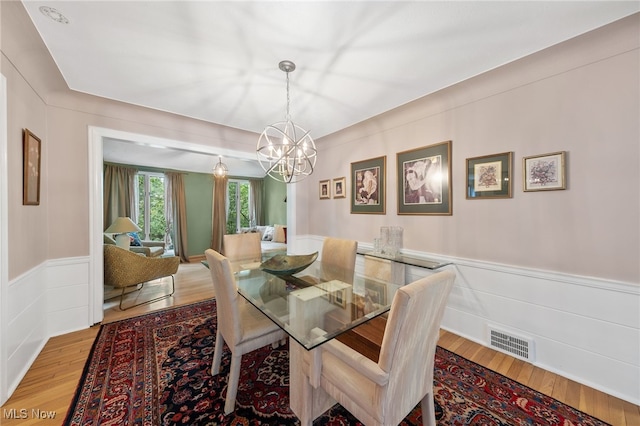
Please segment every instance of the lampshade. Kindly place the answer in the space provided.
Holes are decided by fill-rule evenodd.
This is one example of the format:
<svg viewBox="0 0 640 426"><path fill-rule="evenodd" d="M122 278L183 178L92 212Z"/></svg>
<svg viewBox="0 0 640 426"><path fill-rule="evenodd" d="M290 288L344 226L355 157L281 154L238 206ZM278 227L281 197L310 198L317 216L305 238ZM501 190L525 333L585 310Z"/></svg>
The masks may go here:
<svg viewBox="0 0 640 426"><path fill-rule="evenodd" d="M130 238L127 232L138 232L142 230L128 217L119 217L103 232L108 233L117 234L115 238L116 240L116 245L125 249L129 251L130 243Z"/></svg>
<svg viewBox="0 0 640 426"><path fill-rule="evenodd" d="M226 165L221 161L221 157L219 157L219 161L216 165L213 170L213 174L217 177L224 177L228 174L228 169Z"/></svg>
<svg viewBox="0 0 640 426"><path fill-rule="evenodd" d="M111 233L116 234L132 232L138 232L142 230L128 217L119 217L103 232L107 233Z"/></svg>
<svg viewBox="0 0 640 426"><path fill-rule="evenodd" d="M278 122L267 126L259 137L256 151L259 163L268 176L276 180L287 183L296 183L312 173L317 159L317 153L314 141L308 132L291 120L289 110L290 105L289 90L289 73L295 70L295 64L290 61L280 61L279 68L287 74L287 108L285 121Z"/></svg>

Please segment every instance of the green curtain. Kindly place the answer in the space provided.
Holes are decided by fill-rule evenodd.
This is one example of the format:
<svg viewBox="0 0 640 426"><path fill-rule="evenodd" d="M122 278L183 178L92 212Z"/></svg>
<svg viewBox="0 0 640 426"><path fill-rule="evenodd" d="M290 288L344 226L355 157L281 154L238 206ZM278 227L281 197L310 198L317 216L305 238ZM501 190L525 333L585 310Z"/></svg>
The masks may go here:
<svg viewBox="0 0 640 426"><path fill-rule="evenodd" d="M137 169L109 164L105 164L104 169L103 192L103 230L108 228L118 217L128 217L135 223L137 223L137 207L135 194Z"/></svg>

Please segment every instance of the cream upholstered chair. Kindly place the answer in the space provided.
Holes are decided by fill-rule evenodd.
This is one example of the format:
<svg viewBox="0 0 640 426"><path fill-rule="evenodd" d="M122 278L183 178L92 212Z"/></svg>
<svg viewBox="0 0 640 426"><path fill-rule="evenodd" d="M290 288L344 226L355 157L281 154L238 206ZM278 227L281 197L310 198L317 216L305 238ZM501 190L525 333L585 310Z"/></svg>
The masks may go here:
<svg viewBox="0 0 640 426"><path fill-rule="evenodd" d="M152 302L174 295L175 286L173 274L177 273L180 262L179 257L147 257L114 245L108 244L104 244L104 285L113 287L115 289L121 289L119 309L125 310L138 305ZM171 275L172 283L172 287L170 292L155 298L123 308L123 299L127 288Z"/></svg>
<svg viewBox="0 0 640 426"><path fill-rule="evenodd" d="M278 341L285 339L285 333L267 317L238 294L230 263L228 259L212 249L207 249L205 254L210 270L214 288L217 310L217 318L218 322L212 368L212 375L219 374L223 348L225 341L232 352L232 356L224 411L227 415L234 410L240 372L240 368L242 355L270 344L277 347Z"/></svg>
<svg viewBox="0 0 640 426"><path fill-rule="evenodd" d="M251 233L231 234L225 234L223 237L223 255L231 261L242 260L260 262L262 254L261 247L261 240L260 233L256 232L249 232Z"/></svg>
<svg viewBox="0 0 640 426"><path fill-rule="evenodd" d="M353 273L355 269L355 263L357 248L357 241L353 240L343 239L331 237L326 237L323 242L321 255L322 267L322 279L327 280L338 279L345 282L353 282Z"/></svg>
<svg viewBox="0 0 640 426"><path fill-rule="evenodd" d="M421 401L423 425L436 425L433 394L434 359L441 321L449 294L455 279L454 271L443 271L421 279L398 289L393 299L381 346L378 364L335 339L320 346L321 354L320 386L366 426L377 425L387 426L399 424L417 404ZM303 369L309 375L309 365L305 362Z"/></svg>

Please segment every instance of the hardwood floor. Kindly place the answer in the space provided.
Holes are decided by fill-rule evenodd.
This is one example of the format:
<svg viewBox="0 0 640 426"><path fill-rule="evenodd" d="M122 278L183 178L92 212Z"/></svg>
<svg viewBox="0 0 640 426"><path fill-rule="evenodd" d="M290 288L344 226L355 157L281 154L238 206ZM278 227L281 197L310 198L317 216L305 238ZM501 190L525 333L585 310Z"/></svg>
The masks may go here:
<svg viewBox="0 0 640 426"><path fill-rule="evenodd" d="M51 338L46 345L12 396L0 410L0 425L32 425L61 424L67 412L94 340L99 330L99 325L88 329ZM541 369L530 364L485 347L443 330L439 342L440 346L598 418L615 426L640 426L640 407ZM168 307L188 304L213 297L213 290L208 269L197 262L181 265L176 276L176 291L173 297L122 311L118 310L118 299L106 302L104 324ZM167 290L170 285L170 279L164 279L159 282L150 283L138 294L130 295L129 304L135 298L146 300Z"/></svg>

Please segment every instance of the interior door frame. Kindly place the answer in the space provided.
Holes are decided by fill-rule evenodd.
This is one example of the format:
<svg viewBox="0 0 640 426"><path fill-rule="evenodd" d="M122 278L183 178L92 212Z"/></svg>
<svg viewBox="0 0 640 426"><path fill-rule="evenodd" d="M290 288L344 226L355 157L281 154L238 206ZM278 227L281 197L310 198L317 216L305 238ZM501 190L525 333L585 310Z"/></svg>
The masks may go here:
<svg viewBox="0 0 640 426"><path fill-rule="evenodd" d="M248 159L255 159L255 153L250 153L192 143L111 129L93 126L88 126L88 157L89 205L89 275L88 303L89 324L96 324L102 322L104 315L103 305L104 299L103 274L103 154L103 145L106 138L115 139L140 145L146 145L158 148L178 149L182 151L190 151L215 156L222 155Z"/></svg>

